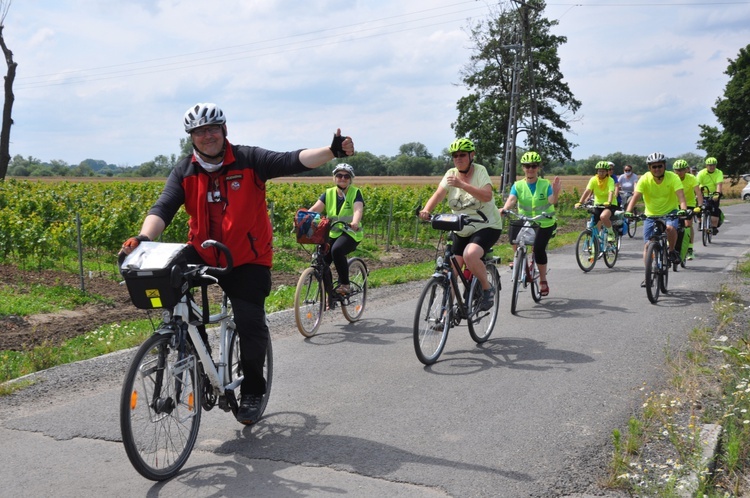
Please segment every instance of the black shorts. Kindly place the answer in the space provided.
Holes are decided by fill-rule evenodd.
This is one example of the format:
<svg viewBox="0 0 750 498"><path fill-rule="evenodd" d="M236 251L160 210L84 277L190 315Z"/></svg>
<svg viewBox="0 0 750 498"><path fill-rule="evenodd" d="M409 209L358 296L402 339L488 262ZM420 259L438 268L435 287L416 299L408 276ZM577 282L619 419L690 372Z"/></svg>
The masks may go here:
<svg viewBox="0 0 750 498"><path fill-rule="evenodd" d="M483 248L485 255L497 242L503 230L490 228L485 228L477 231L467 237L460 237L453 233L453 247L452 251L454 255L461 256L469 243L473 243L478 245Z"/></svg>

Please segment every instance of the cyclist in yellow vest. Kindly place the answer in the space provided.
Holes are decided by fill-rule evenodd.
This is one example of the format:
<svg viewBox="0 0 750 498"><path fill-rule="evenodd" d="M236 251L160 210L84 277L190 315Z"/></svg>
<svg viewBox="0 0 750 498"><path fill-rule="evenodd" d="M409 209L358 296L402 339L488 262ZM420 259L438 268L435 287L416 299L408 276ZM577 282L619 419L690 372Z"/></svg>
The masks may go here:
<svg viewBox="0 0 750 498"><path fill-rule="evenodd" d="M482 257L498 240L502 231L502 221L495 204L492 181L485 167L479 164L474 163L475 149L474 143L465 137L453 142L449 147L454 166L447 171L436 190L419 214L420 218L429 220L431 212L446 198L449 207L454 214L469 214L473 218L477 217L480 210L487 218L487 222L476 222L466 226L459 232L453 232L453 252L460 265L464 264L479 281L483 290L483 297L480 309L484 311L489 310L494 304L495 289L490 287Z"/></svg>
<svg viewBox="0 0 750 498"><path fill-rule="evenodd" d="M700 212L700 207L703 203L703 196L697 178L688 172L688 163L683 159L678 159L673 164L673 171L681 178L687 209L696 209ZM686 231L689 230L689 242L686 259L691 261L694 257L693 243L694 237L694 229L692 219L687 219L685 222Z"/></svg>
<svg viewBox="0 0 750 498"><path fill-rule="evenodd" d="M517 203L519 213L525 216L534 217L544 212L554 216L555 208L562 185L559 177L555 177L552 183L538 176L542 161L539 153L532 151L528 151L521 157L521 163L525 176L514 183L504 206L499 211L501 215ZM547 278L547 267L548 259L546 251L547 246L556 229L556 218L539 220L533 250L539 272L540 282L540 292L542 296L546 296L550 293ZM512 226L509 234L510 240L515 240L520 228Z"/></svg>
<svg viewBox="0 0 750 498"><path fill-rule="evenodd" d="M670 171L666 171L666 156L660 152L654 152L647 157L649 172L642 175L635 187L635 192L628 205L625 215L627 217L632 216L632 211L639 200L643 197L645 208L645 215L650 216L662 216L670 214L684 214L687 207L682 183L678 175ZM677 241L678 219L665 219L669 251L669 257L672 262L679 262L680 258L674 249ZM655 227L655 221L651 218L644 219L643 232L644 245L643 254L644 265L648 265L646 250ZM640 287L646 287L643 281Z"/></svg>
<svg viewBox="0 0 750 498"><path fill-rule="evenodd" d="M352 167L348 164L343 163L337 165L333 171L334 182L335 186L327 189L309 210L324 214L332 222L339 221L345 221L350 226L346 227L339 224L331 229L329 236L330 249L324 257L325 262L329 265L333 262L337 271L339 285L334 291L344 296L350 292L350 287L347 255L355 250L363 238L363 232L361 224L364 208L364 200L360 189L352 185L355 175ZM328 272L326 285L330 287L331 277Z"/></svg>
<svg viewBox="0 0 750 498"><path fill-rule="evenodd" d="M575 208L579 208L593 196L596 204L605 207L596 208L594 215L594 220L598 227L603 228L607 234L608 241L613 242L615 241L614 229L612 227L612 216L617 207L617 189L615 181L610 174L613 170L613 163L606 161L599 161L596 165L597 174L590 179L585 190L582 195L579 202L575 204Z"/></svg>
<svg viewBox="0 0 750 498"><path fill-rule="evenodd" d="M719 201L723 194L723 172L717 168L717 160L713 157L707 157L705 161L705 168L698 172L696 177L702 190L704 187L711 196L708 208L711 213L711 223L714 235L718 234L718 226L720 226L720 222L721 211L719 207Z"/></svg>

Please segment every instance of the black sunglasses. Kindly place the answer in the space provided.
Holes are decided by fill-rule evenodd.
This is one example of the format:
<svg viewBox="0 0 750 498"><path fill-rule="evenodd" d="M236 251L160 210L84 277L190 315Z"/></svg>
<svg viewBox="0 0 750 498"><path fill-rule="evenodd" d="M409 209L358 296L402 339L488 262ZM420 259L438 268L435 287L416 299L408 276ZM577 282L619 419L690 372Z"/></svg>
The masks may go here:
<svg viewBox="0 0 750 498"><path fill-rule="evenodd" d="M337 179L347 179L347 180L351 178L351 176L347 174L337 174L335 175Z"/></svg>

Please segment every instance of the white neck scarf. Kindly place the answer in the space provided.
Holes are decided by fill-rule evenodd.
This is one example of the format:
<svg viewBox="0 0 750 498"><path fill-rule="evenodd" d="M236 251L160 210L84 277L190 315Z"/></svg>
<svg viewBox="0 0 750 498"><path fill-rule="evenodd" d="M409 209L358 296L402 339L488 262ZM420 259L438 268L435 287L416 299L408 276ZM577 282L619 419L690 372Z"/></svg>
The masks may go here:
<svg viewBox="0 0 750 498"><path fill-rule="evenodd" d="M194 150L193 153L201 167L210 173L218 171L223 165L223 159L219 164L214 164L208 163L202 159L198 152Z"/></svg>

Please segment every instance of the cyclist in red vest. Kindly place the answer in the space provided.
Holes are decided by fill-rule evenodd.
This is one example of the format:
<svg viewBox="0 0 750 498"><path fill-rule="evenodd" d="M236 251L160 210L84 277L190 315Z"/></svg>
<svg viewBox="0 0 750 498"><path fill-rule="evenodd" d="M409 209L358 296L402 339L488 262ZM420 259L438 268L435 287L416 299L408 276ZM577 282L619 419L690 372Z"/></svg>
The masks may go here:
<svg viewBox="0 0 750 498"><path fill-rule="evenodd" d="M203 249L200 244L209 238L223 243L230 249L235 267L229 274L219 278L219 283L230 299L240 340L241 359L244 377L237 420L245 425L257 422L260 403L266 389L263 368L269 336L264 306L271 289L272 243L272 228L267 212L265 183L269 179L301 173L318 167L337 157L354 155L353 139L341 135L340 129L335 133L331 146L285 152L276 152L253 146L234 145L229 142L225 115L217 105L212 103L197 103L185 112L183 124L192 141L194 152L177 163L167 180L164 190L145 218L139 235L124 241L122 252L129 253L142 241L158 239L183 204L189 216L188 261L216 266L224 266L223 256L214 248Z"/></svg>

